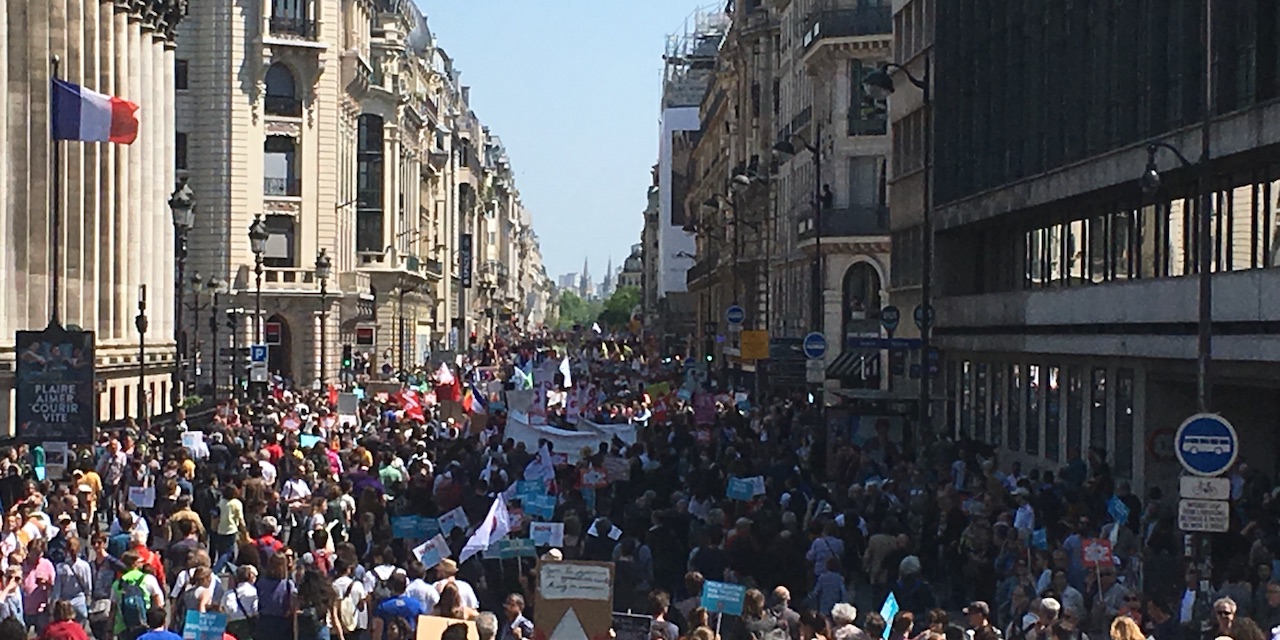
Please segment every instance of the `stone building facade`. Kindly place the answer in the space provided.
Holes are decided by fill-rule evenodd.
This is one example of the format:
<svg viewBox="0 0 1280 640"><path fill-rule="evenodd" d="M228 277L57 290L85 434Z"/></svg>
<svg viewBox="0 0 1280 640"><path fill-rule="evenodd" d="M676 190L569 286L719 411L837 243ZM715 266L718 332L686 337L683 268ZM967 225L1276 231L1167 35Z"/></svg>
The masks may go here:
<svg viewBox="0 0 1280 640"><path fill-rule="evenodd" d="M82 0L0 1L0 83L6 87L0 143L4 179L0 183L0 281L5 283L0 299L0 431L12 433L15 331L43 329L50 321L53 270L60 272L60 322L95 332L99 423L167 411L172 390L170 377L174 360L173 292L174 236L167 201L175 183L174 148L175 32L187 3L175 0L125 1ZM138 103L140 128L136 142L130 146L82 142L63 142L61 179L55 190L62 203L61 259L54 265L51 247L51 147L48 110L53 55L60 57L60 76L81 86ZM141 288L147 291L148 345L143 362L135 322Z"/></svg>

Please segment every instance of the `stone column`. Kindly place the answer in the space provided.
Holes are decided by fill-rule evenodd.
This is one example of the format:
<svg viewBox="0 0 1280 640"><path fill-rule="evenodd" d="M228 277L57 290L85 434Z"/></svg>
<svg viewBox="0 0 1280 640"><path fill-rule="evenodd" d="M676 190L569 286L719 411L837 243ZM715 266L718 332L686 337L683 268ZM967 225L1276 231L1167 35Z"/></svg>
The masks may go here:
<svg viewBox="0 0 1280 640"><path fill-rule="evenodd" d="M156 171L160 192L158 201L164 210L163 215L170 223L166 225L167 231L161 235L160 251L165 257L166 262L160 273L171 273L169 266L175 259L175 240L167 204L168 195L176 184L175 101L175 52L173 43L161 37L154 42L158 59L157 70L158 95L163 109L159 116L158 123L161 129L162 150ZM213 218L206 212L204 221L196 220L197 225L204 224L204 234L214 235ZM226 273L210 273L209 276L227 277ZM170 317L174 317L171 304ZM199 323L193 323L193 327L200 327Z"/></svg>
<svg viewBox="0 0 1280 640"><path fill-rule="evenodd" d="M9 86L8 57L10 24L8 4L7 0L0 0L0 86ZM8 243L0 241L0 283L14 283L16 274L9 267L13 260ZM0 180L0 229L12 229L10 216L8 180ZM7 309L18 309L17 286L0 287L0 306ZM8 133L9 127L0 127L0 166L9 167L11 163ZM15 314L0 313L0 335L11 336L17 328L13 322ZM8 391L0 386L0 415L13 415L8 409ZM12 428L8 424L0 423L0 433L13 433Z"/></svg>
<svg viewBox="0 0 1280 640"><path fill-rule="evenodd" d="M113 209L114 244L111 257L117 290L117 322L121 328L120 335L123 342L130 343L136 342L137 338L132 319L135 313L138 290L138 282L131 272L128 262L131 249L130 234L137 231L131 220L129 197L130 171L130 150L124 147L112 146L115 163L115 175ZM112 19L114 35L111 48L115 62L112 86L103 88L113 95L127 96L129 75L131 71L128 41L128 15L117 5L112 12ZM126 407L125 415L132 415L136 405L136 399L133 407Z"/></svg>
<svg viewBox="0 0 1280 640"><path fill-rule="evenodd" d="M383 233L383 247L396 245L395 237L398 232L396 213L396 208L398 203L399 177L399 146L398 142L399 128L392 120L384 121L383 137L384 151L384 158ZM394 268L395 264L389 264L388 268Z"/></svg>

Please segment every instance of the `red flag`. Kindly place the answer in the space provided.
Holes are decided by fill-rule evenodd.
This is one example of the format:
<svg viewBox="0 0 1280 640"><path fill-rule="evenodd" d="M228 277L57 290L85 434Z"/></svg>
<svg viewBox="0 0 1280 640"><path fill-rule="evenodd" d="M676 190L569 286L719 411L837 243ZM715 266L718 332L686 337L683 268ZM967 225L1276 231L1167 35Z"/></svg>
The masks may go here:
<svg viewBox="0 0 1280 640"><path fill-rule="evenodd" d="M425 422L425 415L422 406L417 397L417 391L410 389L405 389L400 392L399 399L402 405L404 415L409 418L421 422Z"/></svg>
<svg viewBox="0 0 1280 640"><path fill-rule="evenodd" d="M338 400L338 389L333 385L331 383L328 387L328 394L327 400L328 404L331 408L336 407Z"/></svg>

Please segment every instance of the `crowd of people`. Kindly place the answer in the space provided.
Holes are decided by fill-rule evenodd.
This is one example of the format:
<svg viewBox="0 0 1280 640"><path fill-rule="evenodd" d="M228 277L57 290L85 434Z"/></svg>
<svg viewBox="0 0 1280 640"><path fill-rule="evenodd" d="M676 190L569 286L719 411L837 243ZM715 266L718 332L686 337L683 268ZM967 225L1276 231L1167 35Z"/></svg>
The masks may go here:
<svg viewBox="0 0 1280 640"><path fill-rule="evenodd" d="M30 445L11 445L0 458L0 495L6 514L1 535L0 640L37 636L51 640L175 640L193 612L226 614L226 636L238 640L410 640L422 614L473 622L481 640L526 640L551 633L533 625L538 586L535 561L460 554L497 499L518 515L510 536L528 536L529 516L512 488L533 468L547 475L564 544L540 550L541 562L588 560L614 563L613 609L652 615L651 640L749 640L995 640L1202 640L1263 640L1280 624L1280 492L1243 466L1232 471L1237 510L1232 533L1216 536L1204 553L1211 571L1189 561L1172 512L1175 503L1154 489L1139 497L1109 469L1105 451L1072 452L1061 469L1022 469L986 443L942 438L908 445L882 421L869 437L825 424L805 390L757 398L720 388L676 357L661 357L636 338L545 334L475 350L444 367L453 387L411 412L399 394L366 394L354 416L338 416L333 394L279 387L253 401L223 400L200 425L181 414L170 428L129 423L102 429L94 443L71 449L64 469L51 474ZM507 393L527 390L541 365L569 360L577 382L558 372L534 401L550 423L570 427L578 419L634 426L634 442L618 439L548 466L549 443L518 442L506 433ZM402 516L438 517L460 508L471 525L448 531L449 556L427 566L390 524ZM715 614L702 606L701 593L709 580L746 586L741 615ZM464 383L483 397L466 417L447 417L442 399ZM731 479L761 479L751 497L726 495ZM1087 562L1084 545L1104 539L1110 552L1105 562ZM467 629L450 626L443 635L461 640ZM592 469L623 469L600 481Z"/></svg>

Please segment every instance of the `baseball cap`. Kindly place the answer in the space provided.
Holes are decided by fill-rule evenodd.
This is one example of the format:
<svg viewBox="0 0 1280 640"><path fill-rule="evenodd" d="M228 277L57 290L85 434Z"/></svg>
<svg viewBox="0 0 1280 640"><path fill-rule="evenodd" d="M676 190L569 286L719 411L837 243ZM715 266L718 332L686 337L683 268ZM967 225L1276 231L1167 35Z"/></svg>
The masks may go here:
<svg viewBox="0 0 1280 640"><path fill-rule="evenodd" d="M963 609L963 613L967 615L971 614L980 613L984 616L988 616L989 618L990 612L989 605L983 601L973 601L968 606Z"/></svg>

